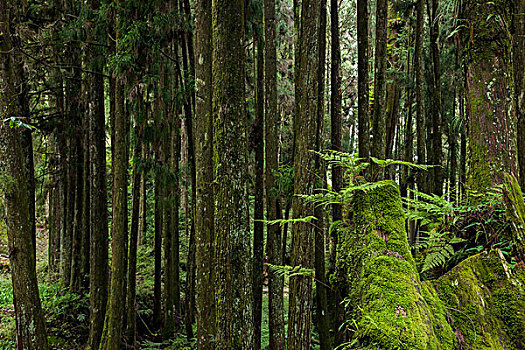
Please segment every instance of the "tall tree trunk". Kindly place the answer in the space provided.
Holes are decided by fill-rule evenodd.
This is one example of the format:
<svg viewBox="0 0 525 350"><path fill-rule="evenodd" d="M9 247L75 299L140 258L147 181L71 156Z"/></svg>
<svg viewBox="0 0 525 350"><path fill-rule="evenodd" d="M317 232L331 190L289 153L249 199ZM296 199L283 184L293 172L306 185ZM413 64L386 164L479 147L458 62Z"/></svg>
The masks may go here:
<svg viewBox="0 0 525 350"><path fill-rule="evenodd" d="M429 161L432 165L440 165L431 169L431 177L432 185L430 189L434 194L443 195L443 169L441 165L443 161L442 138L442 125L443 123L441 107L441 78L440 55L438 43L439 33L438 0L432 0L431 15L429 16L430 38L430 45L432 60L432 80L433 84L432 89L432 136L432 150Z"/></svg>
<svg viewBox="0 0 525 350"><path fill-rule="evenodd" d="M256 111L254 131L255 137L254 143L255 153L254 219L253 252L253 264L252 268L253 278L252 282L254 303L253 308L254 341L253 350L259 350L261 347L261 331L262 319L263 289L264 275L263 277L264 255L264 225L262 221L264 218L264 129L264 43L262 33L262 17L260 22L255 30L254 36L256 41L256 70L255 74L256 78Z"/></svg>
<svg viewBox="0 0 525 350"><path fill-rule="evenodd" d="M98 349L102 333L106 311L108 287L108 228L106 166L106 143L104 93L104 81L102 75L104 64L104 54L100 47L88 46L86 53L86 61L90 70L97 74L88 75L89 85L91 91L86 105L89 119L90 150L92 186L90 196L90 207L91 211L90 224L91 228L90 247L89 279L90 301L90 325L88 345L91 349ZM100 7L100 0L92 0L88 2L89 18L93 18ZM101 28L97 27L93 33L94 39L103 40Z"/></svg>
<svg viewBox="0 0 525 350"><path fill-rule="evenodd" d="M330 322L328 308L328 282L326 277L325 236L323 209L319 206L314 209L314 214L318 219L316 222L314 233L314 259L316 286L315 300L316 304L315 322L319 336L321 350L332 350L332 343L330 333ZM315 149L320 151L323 147L323 137L324 105L324 101L326 53L326 37L327 15L326 0L321 0L321 6L319 34L318 79L318 92L317 125ZM321 163L320 157L316 155L315 159L316 187L319 188L323 186L325 170Z"/></svg>
<svg viewBox="0 0 525 350"><path fill-rule="evenodd" d="M414 69L416 77L416 84L415 88L416 100L416 122L417 144L417 163L422 164L426 164L426 154L425 139L426 141L425 122L424 95L424 78L423 55L424 16L424 0L417 0L416 7L416 19ZM426 176L423 172L419 172L417 180L418 189L421 191L427 191Z"/></svg>
<svg viewBox="0 0 525 350"><path fill-rule="evenodd" d="M277 68L276 5L275 0L264 0L264 33L265 37L264 70L264 92L265 96L264 101L265 105L264 112L265 162L266 166L265 170L266 190L267 220L275 220L279 218L278 205L279 198L275 186L275 173L278 169L278 136L280 121L277 98ZM283 295L284 279L270 269L268 273L268 306L269 328L269 349L274 350L285 349L285 338L283 304ZM267 263L275 265L282 265L281 228L277 225L267 225Z"/></svg>
<svg viewBox="0 0 525 350"><path fill-rule="evenodd" d="M342 101L341 78L341 56L339 22L339 0L331 0L331 72L330 76L331 80L331 101L330 105L331 125L331 149L334 151L342 152ZM332 328L335 333L334 342L334 346L340 345L343 341L341 332L338 331L343 321L343 310L340 304L341 298L340 294L337 290L333 290L329 295L329 306L331 309ZM330 253L328 275L334 274L337 257L338 233L338 229L333 229L330 238ZM336 166L332 166L332 188L335 193L341 191L343 184L343 168ZM334 204L332 207L332 221L335 222L342 220L342 208L340 204ZM367 1L361 2L357 3L360 8L358 18L362 13L363 2L365 5L365 13ZM367 108L365 112L368 116L368 92L364 97ZM358 100L358 118L361 118L361 106ZM363 79L358 66L358 71L359 79ZM358 50L361 49L362 44L359 40L358 45ZM358 86L358 95L361 91L361 87ZM362 156L361 151L359 148L359 155ZM367 35L364 40L368 41ZM358 36L358 40L363 39ZM363 59L360 55L358 59ZM367 131L364 135L369 135ZM359 24L361 24L361 18Z"/></svg>
<svg viewBox="0 0 525 350"><path fill-rule="evenodd" d="M213 140L212 94L212 25L211 0L197 0L195 4L195 79L196 83L195 94L196 105L195 134L195 151L197 184L196 209L196 287L197 331L197 346L199 350L211 350L215 348L214 344L216 324L215 313L215 270L214 199Z"/></svg>
<svg viewBox="0 0 525 350"><path fill-rule="evenodd" d="M513 44L512 49L514 81L514 110L516 111L517 127L517 138L518 142L517 147L518 162L520 170L519 184L525 191L525 2L521 0L514 0L512 12L513 18Z"/></svg>
<svg viewBox="0 0 525 350"><path fill-rule="evenodd" d="M387 0L377 0L376 7L376 38L374 68L375 73L374 84L374 97L372 127L373 134L371 154L374 158L385 159L385 137L386 91L387 45L387 35L388 5ZM382 179L384 175L382 169L376 166L372 166L373 176L377 175L377 179Z"/></svg>
<svg viewBox="0 0 525 350"><path fill-rule="evenodd" d="M142 90L137 97L135 115L134 128L135 132L134 136L132 190L132 206L129 245L127 277L126 316L126 333L127 343L135 348L136 338L136 282L137 260L137 251L139 230L140 206L141 176L143 172L139 167L143 153L143 124L145 121L145 111Z"/></svg>
<svg viewBox="0 0 525 350"><path fill-rule="evenodd" d="M248 173L247 168L247 157L245 89L244 14L244 0L213 1L213 99L215 167L216 175L215 227L216 231L216 297L217 315L216 349L249 349L253 344L251 266L251 237L247 196Z"/></svg>
<svg viewBox="0 0 525 350"><path fill-rule="evenodd" d="M310 151L316 148L318 121L319 67L318 59L320 52L319 36L322 3L317 0L305 0L302 4L301 21L296 62L299 62L296 78L296 111L294 125L295 136L294 149L294 194L309 195L314 194L315 182L315 157L311 156ZM297 275L290 278L289 316L288 333L288 350L311 349L312 297L312 276ZM292 258L291 265L309 269L314 269L314 227L312 223L298 222L293 226L292 247ZM314 205L297 196L294 199L293 210L294 218L302 218L314 215Z"/></svg>
<svg viewBox="0 0 525 350"><path fill-rule="evenodd" d="M0 32L4 35L0 36L0 93L0 109L2 113L0 124L0 162L2 166L0 171L1 185L5 200L5 219L8 236L8 249L11 268L16 325L17 348L27 350L44 350L48 348L45 324L40 301L35 267L36 263L33 245L33 225L30 214L28 176L25 165L21 128L11 127L8 120L12 117L17 117L15 90L20 83L19 78L15 73L15 64L12 41L11 25L17 22L17 12L22 4L0 0Z"/></svg>
<svg viewBox="0 0 525 350"><path fill-rule="evenodd" d="M500 0L492 2L482 3L471 0L462 1L461 17L469 25L460 32L463 63L465 68L466 96L466 113L468 122L469 150L469 169L468 180L470 189L482 193L503 179L501 170L516 173L515 130L510 113L510 101L507 97L507 87L512 85L508 75L510 68L510 55L511 41L504 23L510 16L510 5L508 1Z"/></svg>
<svg viewBox="0 0 525 350"><path fill-rule="evenodd" d="M357 25L358 47L358 152L360 158L368 159L370 152L370 126L369 103L369 76L368 72L369 58L369 40L368 31L369 21L368 0L359 0L357 4Z"/></svg>
<svg viewBox="0 0 525 350"><path fill-rule="evenodd" d="M125 311L126 300L125 285L126 279L128 244L128 200L127 191L128 181L127 177L128 171L128 148L127 144L128 126L128 116L126 111L123 80L119 77L115 77L116 82L115 93L115 117L113 131L115 143L114 147L113 180L113 186L114 198L113 202L112 253L110 290L107 313L104 327L105 329L101 345L101 350L119 350L121 344ZM121 39L122 34L120 29L117 33L117 40Z"/></svg>

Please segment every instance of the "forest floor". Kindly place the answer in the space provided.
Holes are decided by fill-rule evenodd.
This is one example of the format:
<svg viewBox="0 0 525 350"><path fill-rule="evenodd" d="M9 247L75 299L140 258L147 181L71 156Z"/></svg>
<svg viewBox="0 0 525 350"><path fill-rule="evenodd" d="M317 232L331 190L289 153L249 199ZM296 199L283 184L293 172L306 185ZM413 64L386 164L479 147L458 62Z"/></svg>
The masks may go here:
<svg viewBox="0 0 525 350"><path fill-rule="evenodd" d="M49 343L51 349L63 350L84 349L88 334L89 326L89 296L85 293L74 293L67 290L58 278L48 273L48 232L46 227L39 225L37 229L37 273L41 300L46 320ZM154 255L152 249L147 244L139 247L137 269L137 324L139 348L145 350L154 349L182 350L195 348L194 340L188 341L184 333L184 329L182 323L175 338L161 343L159 335L149 330L149 325L153 311L153 291ZM14 349L16 329L14 314L13 297L5 231L0 233L0 350ZM263 296L262 349L267 349L269 342L267 289L265 286ZM285 317L287 317L288 303L288 288L285 292ZM185 281L184 259L181 263L181 281ZM181 251L181 257L185 256L186 252ZM316 334L313 341L316 343Z"/></svg>

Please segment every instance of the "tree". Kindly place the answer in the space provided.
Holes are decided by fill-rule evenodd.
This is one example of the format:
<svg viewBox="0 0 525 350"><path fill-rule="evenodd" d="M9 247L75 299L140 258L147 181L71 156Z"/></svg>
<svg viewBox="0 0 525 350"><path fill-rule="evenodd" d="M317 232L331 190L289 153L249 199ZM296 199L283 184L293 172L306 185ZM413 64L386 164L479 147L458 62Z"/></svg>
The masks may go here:
<svg viewBox="0 0 525 350"><path fill-rule="evenodd" d="M265 102L264 115L265 121L264 125L265 151L265 161L266 165L265 172L266 188L267 220L275 220L280 218L278 193L275 187L275 172L278 168L278 136L280 121L277 100L277 64L275 0L264 0L264 34L265 38L264 69L264 84ZM285 340L283 306L283 293L284 281L282 277L270 269L268 279L268 300L270 349L275 350L285 349ZM268 264L282 265L282 255L281 232L279 225L267 225L267 260Z"/></svg>
<svg viewBox="0 0 525 350"><path fill-rule="evenodd" d="M376 6L376 41L374 67L375 74L374 85L373 126L372 125L373 133L371 155L380 159L385 159L385 153L386 105L386 83L387 49L387 35L388 5L387 0L378 0ZM374 167L374 171L379 170ZM383 177L380 173L379 178Z"/></svg>
<svg viewBox="0 0 525 350"><path fill-rule="evenodd" d="M509 73L511 68L510 57L511 41L504 23L510 18L510 3L503 0L485 3L470 0L462 2L461 17L464 26L461 31L461 49L465 74L466 98L466 114L468 122L469 156L469 165L468 184L471 190L483 193L494 184L502 182L502 171L516 172L515 155L515 127L512 122L513 116L509 113L511 101L507 98L506 89L511 83Z"/></svg>
<svg viewBox="0 0 525 350"><path fill-rule="evenodd" d="M35 267L36 263L33 245L34 240L32 231L34 216L30 215L28 176L24 162L24 153L22 145L22 131L25 126L18 126L21 117L16 114L16 99L15 90L18 82L15 73L14 47L12 41L12 25L18 20L18 11L22 11L22 4L16 1L12 2L0 0L0 65L0 130L0 185L5 198L5 221L7 225L9 257L12 271L13 299L16 317L17 348L28 350L48 349L46 332L39 294Z"/></svg>
<svg viewBox="0 0 525 350"><path fill-rule="evenodd" d="M113 196L112 251L111 276L109 298L104 328L104 332L101 344L101 350L119 350L121 344L125 311L126 279L128 244L128 198L127 194L128 180L128 148L127 144L128 136L128 117L125 106L124 84L123 77L114 70L113 74L116 80L115 93L115 109L114 122L112 126L112 133L114 137L113 170ZM122 28L118 28L122 24L123 14L119 14L117 22L117 42L122 38Z"/></svg>
<svg viewBox="0 0 525 350"><path fill-rule="evenodd" d="M213 56L212 71L214 132L215 186L215 212L216 272L215 279L216 301L216 349L249 349L253 344L251 265L251 237L247 196L247 149L246 130L247 120L245 103L244 34L244 0L239 0L213 1Z"/></svg>
<svg viewBox="0 0 525 350"><path fill-rule="evenodd" d="M296 77L296 112L294 122L295 139L294 146L294 194L309 195L314 194L316 161L309 151L316 149L318 124L319 66L319 35L321 23L321 12L322 2L315 0L304 0L301 7L301 15L296 62L298 63ZM311 343L312 299L312 291L313 285L311 276L299 275L290 277L289 319L288 330L288 350L310 349ZM314 226L307 222L296 222L293 228L291 266L307 269L314 269ZM294 218L305 218L314 214L314 205L296 195L293 205Z"/></svg>
<svg viewBox="0 0 525 350"><path fill-rule="evenodd" d="M369 57L368 51L369 43L368 29L369 23L368 0L359 0L357 3L357 15L358 59L358 149L359 157L367 159L370 154L370 127L369 104L369 77L368 73Z"/></svg>
<svg viewBox="0 0 525 350"><path fill-rule="evenodd" d="M196 276L197 346L199 350L210 350L215 348L215 273L214 269L215 247L214 224L214 199L213 136L212 101L212 24L211 0L198 0L195 4L195 77L196 84L195 93L196 106L195 131L195 152L197 187L195 225L196 223Z"/></svg>
<svg viewBox="0 0 525 350"><path fill-rule="evenodd" d="M106 163L106 143L104 97L104 82L102 74L104 65L104 51L100 47L88 46L85 59L89 68L94 73L88 76L90 92L86 103L89 122L90 160L91 166L90 221L91 230L90 245L90 277L89 281L90 299L90 327L88 344L91 349L98 349L102 333L107 304L108 282L108 245ZM87 12L90 19L95 20L95 14L100 7L100 0L92 0L87 3ZM103 40L103 34L101 26L97 26L94 31L90 32L95 40Z"/></svg>
<svg viewBox="0 0 525 350"><path fill-rule="evenodd" d="M414 64L414 70L416 78L415 94L416 96L416 122L417 144L416 155L417 153L417 163L421 164L425 164L426 160L425 133L424 94L424 78L423 55L424 14L424 0L418 0L416 4L416 20L415 41ZM425 191L427 189L425 175L420 171L417 181L419 190Z"/></svg>
<svg viewBox="0 0 525 350"><path fill-rule="evenodd" d="M514 0L512 11L513 31L513 41L512 52L513 62L514 84L514 109L517 115L517 119L518 161L520 172L520 187L525 190L525 2L518 0Z"/></svg>

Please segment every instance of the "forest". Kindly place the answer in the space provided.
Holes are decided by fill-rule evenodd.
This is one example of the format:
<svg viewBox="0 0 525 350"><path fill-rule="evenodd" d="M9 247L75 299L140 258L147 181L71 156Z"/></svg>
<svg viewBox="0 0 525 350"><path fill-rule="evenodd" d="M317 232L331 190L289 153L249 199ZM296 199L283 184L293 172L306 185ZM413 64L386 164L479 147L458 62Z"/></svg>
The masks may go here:
<svg viewBox="0 0 525 350"><path fill-rule="evenodd" d="M307 350L403 350L525 350L525 106L525 0L0 0L0 350L90 349Z"/></svg>

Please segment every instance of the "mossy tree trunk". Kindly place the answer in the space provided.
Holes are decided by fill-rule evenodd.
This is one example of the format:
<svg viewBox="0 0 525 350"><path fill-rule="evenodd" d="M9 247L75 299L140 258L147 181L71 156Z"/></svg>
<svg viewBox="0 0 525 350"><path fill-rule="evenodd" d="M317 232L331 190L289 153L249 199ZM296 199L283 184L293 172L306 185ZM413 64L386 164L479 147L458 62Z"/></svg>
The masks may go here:
<svg viewBox="0 0 525 350"><path fill-rule="evenodd" d="M262 220L264 220L264 44L262 24L262 15L258 21L254 34L255 41L254 50L256 49L256 60L254 76L256 77L256 113L254 127L255 168L254 205L253 265L252 268L253 278L252 282L254 302L253 309L254 340L253 349L258 350L261 348L261 338L262 316L264 272L264 224Z"/></svg>
<svg viewBox="0 0 525 350"><path fill-rule="evenodd" d="M278 136L280 121L277 98L277 60L276 5L275 0L264 0L264 32L265 38L264 69L265 119L264 127L265 147L265 160L266 166L265 171L267 215L267 220L275 220L281 217L279 210L279 200L275 185L275 178L274 173L278 168ZM285 339L283 305L283 293L284 279L270 269L268 277L269 339L269 349L278 350L285 349ZM281 228L277 225L267 225L267 246L266 251L268 264L282 265L282 259Z"/></svg>
<svg viewBox="0 0 525 350"><path fill-rule="evenodd" d="M12 34L11 27L18 19L18 12L22 5L16 1L10 1L0 0L0 67L0 120L0 186L5 198L5 219L8 235L8 248L11 267L16 324L17 348L27 350L44 350L48 348L45 324L40 301L35 267L36 263L33 245L33 236L28 191L27 174L24 162L24 153L22 145L22 128L18 127L13 128L10 124L10 119L20 117L17 113L15 88L20 84L15 73L14 48L12 44Z"/></svg>
<svg viewBox="0 0 525 350"><path fill-rule="evenodd" d="M296 112L294 122L294 194L309 195L314 194L316 162L310 151L316 149L318 124L319 66L319 35L321 23L321 14L322 2L317 0L304 0L301 7L301 15L296 52L297 72L295 79L296 87ZM290 278L289 316L288 331L288 349L292 350L307 349L311 348L312 305L313 280L311 276L298 275ZM314 227L312 223L298 222L293 226L292 241L291 266L312 269L314 265ZM294 218L302 218L314 215L314 205L297 196L293 200L293 210Z"/></svg>
<svg viewBox="0 0 525 350"><path fill-rule="evenodd" d="M248 171L246 130L247 122L245 101L244 0L239 0L213 1L213 80L214 155L216 188L215 195L215 213L216 271L215 281L216 299L216 349L249 349L253 344L252 306L253 302L251 279L251 237L247 196Z"/></svg>
<svg viewBox="0 0 525 350"><path fill-rule="evenodd" d="M415 79L416 83L415 87L416 103L416 124L417 146L416 151L417 159L417 163L422 164L426 164L426 148L425 141L426 139L425 124L424 91L424 62L423 49L424 27L424 0L417 0L416 7L416 18L415 41L414 64ZM417 182L418 190L423 191L427 191L427 186L426 175L422 172L418 172Z"/></svg>
<svg viewBox="0 0 525 350"><path fill-rule="evenodd" d="M511 42L508 29L505 24L510 18L510 2L504 0L492 1L480 1L468 0L462 2L460 17L464 20L465 26L461 32L461 50L465 74L466 98L466 115L468 122L469 150L469 167L468 182L471 190L483 193L495 183L500 183L502 179L502 171L516 172L515 156L515 127L510 107L511 100L507 98L506 91L507 87L511 86L510 71L510 56Z"/></svg>
<svg viewBox="0 0 525 350"><path fill-rule="evenodd" d="M371 155L376 158L383 159L385 158L386 106L386 99L387 91L386 87L387 49L387 37L388 5L387 0L378 0L376 6L376 30L375 35L376 39L375 48L374 71L375 72L374 81L374 96L372 126L373 132ZM373 175L377 175L379 179L384 178L383 169L378 167L372 166Z"/></svg>
<svg viewBox="0 0 525 350"><path fill-rule="evenodd" d="M111 277L109 298L100 350L119 350L121 345L126 302L125 284L126 280L128 244L128 198L127 194L128 180L128 117L125 104L124 85L124 80L113 72L115 79L115 117L112 132L114 136L113 181L113 205L112 238L111 246L112 250ZM116 22L117 26L117 41L121 39L123 34L118 27L122 25L124 14L119 14Z"/></svg>
<svg viewBox="0 0 525 350"><path fill-rule="evenodd" d="M513 0L512 16L513 40L512 52L514 81L514 110L516 111L517 127L517 148L518 162L520 170L519 182L522 189L525 189L525 2L521 0Z"/></svg>
<svg viewBox="0 0 525 350"><path fill-rule="evenodd" d="M106 127L104 103L104 81L102 75L104 64L104 54L100 47L88 46L85 59L90 70L98 74L88 75L90 93L86 104L89 121L91 177L92 183L90 198L90 211L91 215L90 222L91 229L90 246L90 278L89 282L90 298L90 325L88 345L93 350L98 349L102 333L107 304L108 282L108 229L106 169ZM100 7L100 0L92 0L87 3L88 9L87 11L89 18L93 18ZM103 40L102 30L98 25L92 33L94 40Z"/></svg>
<svg viewBox="0 0 525 350"><path fill-rule="evenodd" d="M368 0L363 1L358 1L357 6L357 10L358 64L358 141L359 157L367 159L370 154L370 126L369 103L369 76L368 72L369 58L369 40L368 31L369 21Z"/></svg>
<svg viewBox="0 0 525 350"><path fill-rule="evenodd" d="M211 0L198 0L195 4L195 80L196 84L195 93L196 106L195 135L195 151L197 186L196 199L196 274L197 346L199 350L211 350L215 348L215 295L214 268L215 248L214 225L214 186L213 153L212 86L212 23Z"/></svg>

